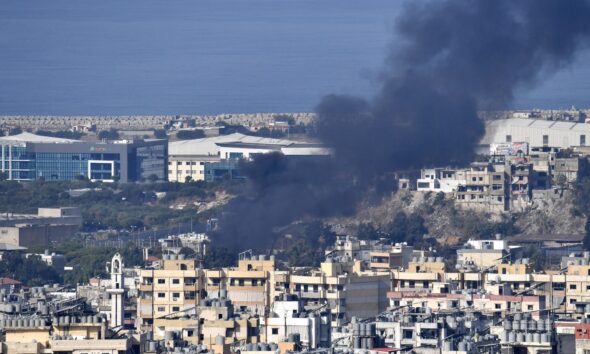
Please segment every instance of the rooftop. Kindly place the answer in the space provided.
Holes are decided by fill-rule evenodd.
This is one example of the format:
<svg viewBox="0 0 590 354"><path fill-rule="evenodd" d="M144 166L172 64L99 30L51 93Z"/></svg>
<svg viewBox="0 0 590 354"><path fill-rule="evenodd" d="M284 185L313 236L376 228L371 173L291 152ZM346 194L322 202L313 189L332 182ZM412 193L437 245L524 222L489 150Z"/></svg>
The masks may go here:
<svg viewBox="0 0 590 354"><path fill-rule="evenodd" d="M239 143L244 144L262 144L279 148L283 146L288 146L294 143L293 141L253 136L238 133L233 134L210 137L199 139L185 140L169 142L169 155L217 156L219 149L218 144L235 144Z"/></svg>
<svg viewBox="0 0 590 354"><path fill-rule="evenodd" d="M67 139L63 138L51 137L39 135L27 132L24 132L19 134L10 136L6 136L0 137L0 142L20 142L43 143L64 143L79 142L79 140Z"/></svg>
<svg viewBox="0 0 590 354"><path fill-rule="evenodd" d="M546 241L563 242L582 242L584 235L582 234L521 234L515 236L507 237L506 239L511 242L521 243L530 243Z"/></svg>
<svg viewBox="0 0 590 354"><path fill-rule="evenodd" d="M11 278L5 277L0 277L0 285L20 285L23 284L19 281Z"/></svg>

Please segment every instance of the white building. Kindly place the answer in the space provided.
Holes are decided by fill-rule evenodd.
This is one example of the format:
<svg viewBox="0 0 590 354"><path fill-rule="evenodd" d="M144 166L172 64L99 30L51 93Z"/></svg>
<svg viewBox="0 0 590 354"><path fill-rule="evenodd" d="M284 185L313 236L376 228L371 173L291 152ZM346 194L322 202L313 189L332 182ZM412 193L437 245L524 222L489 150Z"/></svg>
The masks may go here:
<svg viewBox="0 0 590 354"><path fill-rule="evenodd" d="M431 169L421 169L421 178L417 180L417 191L427 191L449 193L457 191L459 185L465 184L465 180L457 177L457 170L437 168Z"/></svg>
<svg viewBox="0 0 590 354"><path fill-rule="evenodd" d="M590 145L590 124L573 122L530 119L523 119L514 118L508 119L493 120L486 123L486 132L481 142L482 145L490 145L497 143L526 142L531 147L539 147L543 146L565 148Z"/></svg>
<svg viewBox="0 0 590 354"><path fill-rule="evenodd" d="M283 299L275 301L273 305L270 317L265 318L261 318L262 322L261 327L266 329L266 341L276 343L282 342L292 334L299 334L300 340L303 345L310 348L316 348L329 342L330 321L329 316L321 316L315 313L311 313L307 314L303 312L303 305L295 295L284 294Z"/></svg>
<svg viewBox="0 0 590 354"><path fill-rule="evenodd" d="M193 181L206 180L205 174L206 165L230 159L251 159L256 155L276 152L290 157L311 156L329 156L332 152L321 145L315 144L294 142L289 140L260 137L236 133L232 134L198 139L169 142L168 181L186 182L188 176Z"/></svg>

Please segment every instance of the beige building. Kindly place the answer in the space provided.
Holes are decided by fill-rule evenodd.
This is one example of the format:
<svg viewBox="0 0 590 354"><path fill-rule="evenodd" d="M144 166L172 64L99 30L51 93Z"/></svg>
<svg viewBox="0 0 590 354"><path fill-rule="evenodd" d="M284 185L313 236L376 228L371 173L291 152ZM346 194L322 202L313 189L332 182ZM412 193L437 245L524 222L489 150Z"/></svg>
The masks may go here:
<svg viewBox="0 0 590 354"><path fill-rule="evenodd" d="M108 324L99 317L87 316L78 317L74 316L64 316L62 317L54 317L50 323L44 319L14 319L2 320L1 326L5 332L5 339L1 344L3 353L12 353L49 354L53 353L66 354L101 353L116 354L138 352L142 343L139 336L130 338L114 339L108 339L107 332Z"/></svg>
<svg viewBox="0 0 590 354"><path fill-rule="evenodd" d="M57 225L49 224L16 224L13 226L8 226L0 227L0 243L8 244L23 247L33 247L38 246L47 247L54 243L60 243L71 239L79 229L79 225L55 224Z"/></svg>
<svg viewBox="0 0 590 354"><path fill-rule="evenodd" d="M491 212L501 212L509 210L508 182L505 174L503 170L498 170L492 165L488 163L474 163L469 170L463 170L457 171L457 179L466 182L459 185L456 194L456 205L460 208Z"/></svg>
<svg viewBox="0 0 590 354"><path fill-rule="evenodd" d="M182 317L186 314L194 313L200 299L204 296L203 281L203 271L197 265L195 259L181 259L182 257L171 256L170 259L160 261L160 269L142 269L139 273L140 283L137 310L137 328L144 330L155 330L160 327L166 328L166 320Z"/></svg>
<svg viewBox="0 0 590 354"><path fill-rule="evenodd" d="M168 181L173 182L186 182L190 177L190 181L205 181L205 164L212 162L219 162L221 158L213 156L186 156L170 155L168 159Z"/></svg>

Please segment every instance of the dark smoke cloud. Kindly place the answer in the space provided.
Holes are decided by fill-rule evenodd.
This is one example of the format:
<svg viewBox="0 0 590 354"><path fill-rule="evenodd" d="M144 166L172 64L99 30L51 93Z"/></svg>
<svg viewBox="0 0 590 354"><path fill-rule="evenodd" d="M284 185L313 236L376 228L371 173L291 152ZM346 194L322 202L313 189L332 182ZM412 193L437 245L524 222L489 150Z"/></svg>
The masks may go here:
<svg viewBox="0 0 590 354"><path fill-rule="evenodd" d="M276 155L260 157L246 171L252 187L249 192L234 201L229 207L230 215L222 224L225 234L233 236L241 245L269 245L272 228L286 224L308 215L325 216L352 213L360 196L371 187L376 178L388 172L439 165L462 165L472 160L474 148L485 130L477 115L478 110L504 108L510 104L516 90L529 87L542 77L570 63L579 49L587 45L590 32L590 3L583 0L437 0L410 2L398 17L395 28L398 40L394 45L382 77L382 88L371 101L349 96L326 96L318 105L317 132L322 141L335 150L335 156L331 162L295 163Z"/></svg>

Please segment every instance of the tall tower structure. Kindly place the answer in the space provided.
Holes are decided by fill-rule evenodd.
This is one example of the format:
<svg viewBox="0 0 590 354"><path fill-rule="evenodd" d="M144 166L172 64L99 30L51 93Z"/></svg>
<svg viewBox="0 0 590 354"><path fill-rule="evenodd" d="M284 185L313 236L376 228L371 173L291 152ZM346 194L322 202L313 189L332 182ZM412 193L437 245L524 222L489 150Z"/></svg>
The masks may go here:
<svg viewBox="0 0 590 354"><path fill-rule="evenodd" d="M111 327L118 327L123 325L123 321L124 315L123 316L124 300L124 284L123 265L122 256L117 252L113 257L110 264L111 288L106 291L110 294L111 302Z"/></svg>

